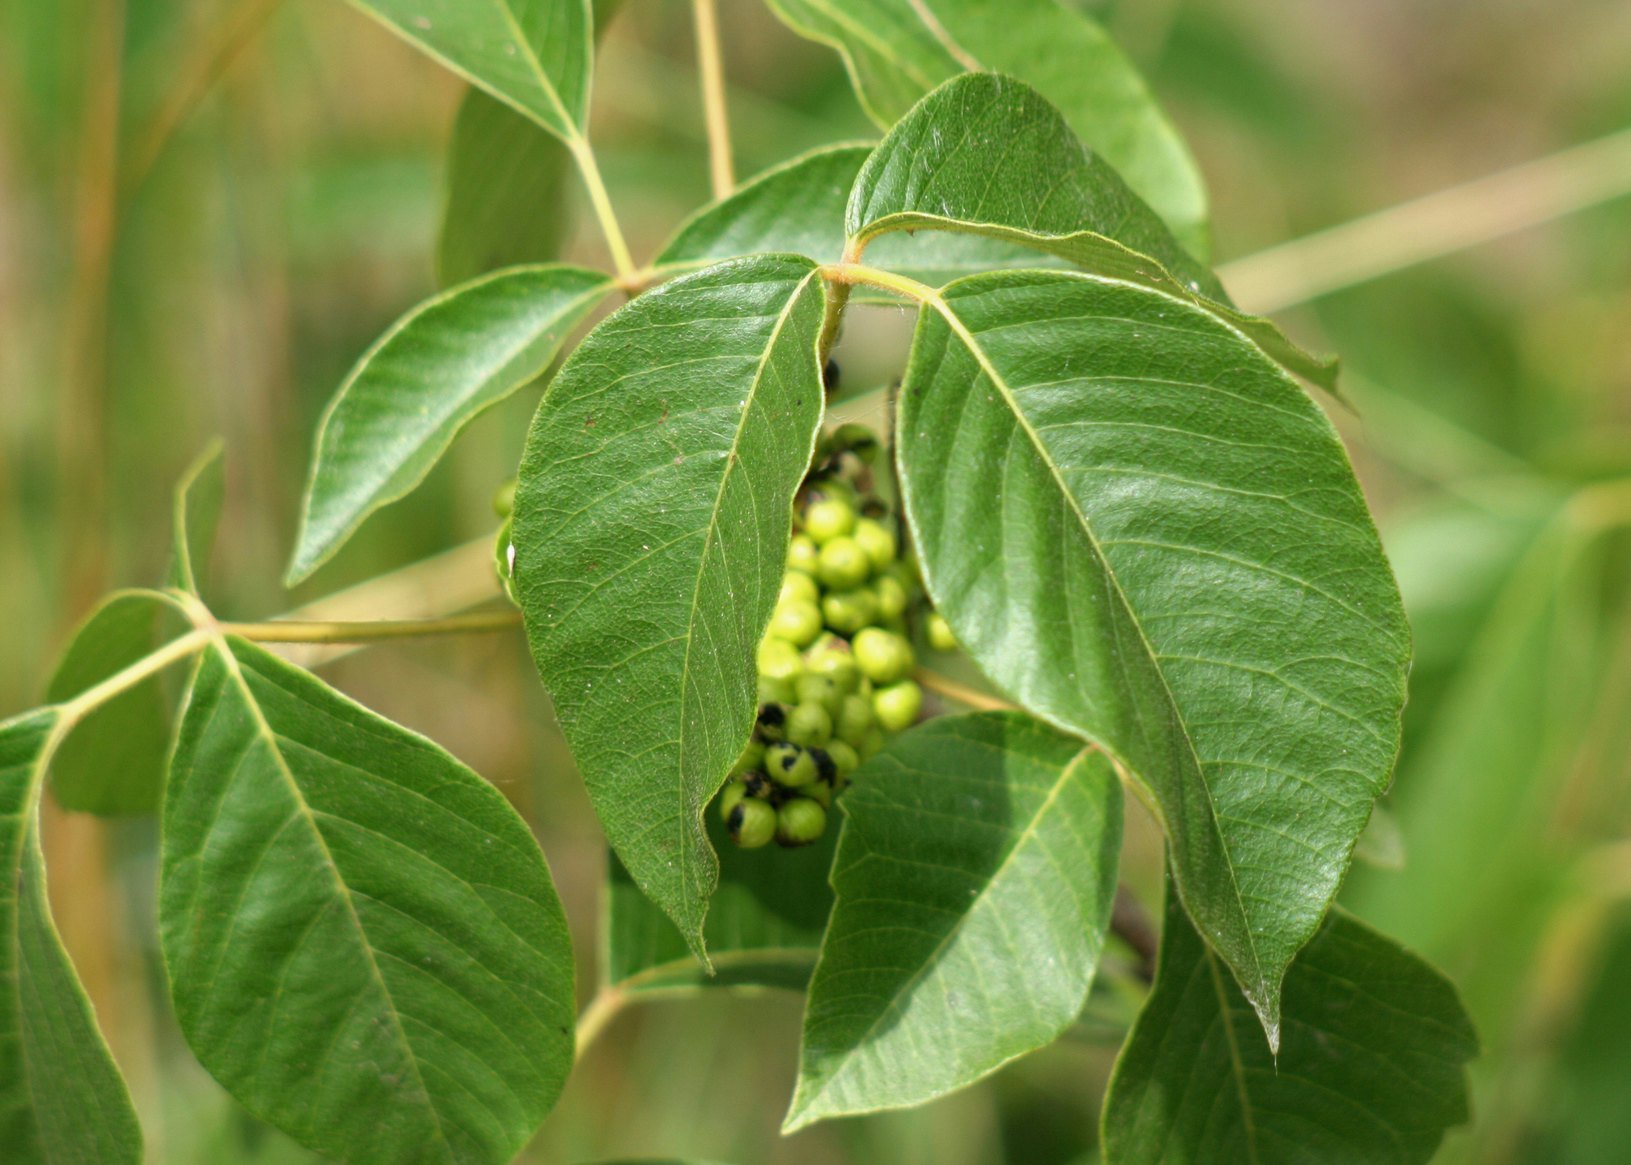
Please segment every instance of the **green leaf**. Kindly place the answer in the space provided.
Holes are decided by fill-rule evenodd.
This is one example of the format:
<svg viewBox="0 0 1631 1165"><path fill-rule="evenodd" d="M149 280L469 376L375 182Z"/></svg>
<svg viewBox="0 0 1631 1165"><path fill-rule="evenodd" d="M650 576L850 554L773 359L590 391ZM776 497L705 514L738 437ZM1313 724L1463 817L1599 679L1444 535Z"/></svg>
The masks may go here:
<svg viewBox="0 0 1631 1165"><path fill-rule="evenodd" d="M605 982L625 992L664 993L711 987L774 987L801 991L807 986L833 902L828 882L838 830L831 828L819 843L791 851L777 848L743 849L730 842L715 810L705 816L710 841L719 857L719 882L708 909L704 931L705 944L716 973L709 976L667 916L647 899L614 854L609 857L602 926L604 946L602 965Z"/></svg>
<svg viewBox="0 0 1631 1165"><path fill-rule="evenodd" d="M225 484L222 441L218 438L211 441L185 472L175 488L173 504L173 541L171 559L166 578L167 586L197 594L201 591L200 575L206 570L214 545L224 504Z"/></svg>
<svg viewBox="0 0 1631 1165"><path fill-rule="evenodd" d="M1335 384L1336 362L1317 359L1290 343L1272 322L1234 311L1215 276L1190 256L1157 216L1102 159L1085 149L1059 112L1031 87L1002 75L978 74L954 78L923 99L891 130L858 175L846 212L846 231L855 254L873 239L898 231L969 232L1037 249L1099 274L1139 284L1181 298L1216 315L1290 371L1330 390ZM873 262L893 270L887 261L874 257Z"/></svg>
<svg viewBox="0 0 1631 1165"><path fill-rule="evenodd" d="M1387 786L1398 744L1410 640L1396 589L1344 449L1327 419L1303 392L1241 336L1195 306L1145 288L1078 274L1041 272L982 275L954 283L922 313L900 402L898 449L906 510L932 595L970 655L1025 708L1103 745L1143 786L1170 839L1181 899L1236 974L1274 1041L1280 979L1293 956L1319 925L1377 797Z"/></svg>
<svg viewBox="0 0 1631 1165"><path fill-rule="evenodd" d="M59 721L59 712L46 708L0 724L0 932L5 938L0 950L0 1141L8 1165L56 1165L68 1162L133 1165L143 1157L141 1131L124 1083L100 1033L91 1008L51 920L37 829L37 791Z"/></svg>
<svg viewBox="0 0 1631 1165"><path fill-rule="evenodd" d="M810 260L783 255L731 261L670 282L629 303L598 326L568 360L537 410L523 459L514 515L515 576L534 658L609 841L641 889L674 920L698 957L703 957L703 921L719 869L701 817L748 737L757 705L754 654L778 593L791 526L791 500L812 455L824 405L818 343L825 310L825 292Z"/></svg>
<svg viewBox="0 0 1631 1165"><path fill-rule="evenodd" d="M1286 980L1283 1042L1277 1059L1252 1034L1252 1012L1170 894L1155 987L1121 1052L1105 1101L1102 1136L1105 1165L1144 1165L1156 1162L1237 1162L1243 1165L1350 1162L1372 1165L1419 1165L1434 1156L1445 1131L1469 1117L1464 1064L1478 1053L1476 1037L1450 982L1421 959L1341 911L1334 912L1295 962Z"/></svg>
<svg viewBox="0 0 1631 1165"><path fill-rule="evenodd" d="M559 140L540 129L535 122L480 90L472 87L460 104L448 149L446 196L437 253L437 274L442 286L452 286L503 267L554 260L571 225L566 196L573 164L571 156Z"/></svg>
<svg viewBox="0 0 1631 1165"><path fill-rule="evenodd" d="M1002 72L1025 80L1063 112L1075 134L1095 148L1170 225L1191 253L1203 259L1207 256L1207 198L1199 171L1176 129L1168 121L1135 68L1094 21L1051 0L895 0L770 0L770 5L796 32L835 47L844 57L862 103L882 128L892 126L926 93L965 70Z"/></svg>
<svg viewBox="0 0 1631 1165"><path fill-rule="evenodd" d="M832 876L837 901L809 992L798 1085L784 1128L789 1132L823 1118L917 1105L982 1078L1005 1063L1051 1042L1075 1021L1087 998L1110 917L1121 837L1121 793L1113 770L1102 751L1017 713L984 713L935 720L900 737L860 770L841 800L845 822Z"/></svg>
<svg viewBox="0 0 1631 1165"><path fill-rule="evenodd" d="M591 0L487 0L478 4L462 0L353 0L354 4L459 75L529 117L566 142L581 141L588 112L593 54Z"/></svg>
<svg viewBox="0 0 1631 1165"><path fill-rule="evenodd" d="M526 825L496 790L434 744L370 712L254 645L234 638L215 642L201 661L181 725L165 801L160 898L161 935L178 1020L198 1060L250 1110L316 1151L359 1165L404 1162L498 1165L511 1159L555 1103L573 1056L574 972L566 924L544 861Z"/></svg>
<svg viewBox="0 0 1631 1165"><path fill-rule="evenodd" d="M319 428L297 543L286 581L290 586L307 577L335 553L371 513L415 489L469 421L545 371L568 336L612 287L605 274L563 265L540 265L499 271L435 296L398 320L360 360L329 405Z"/></svg>
<svg viewBox="0 0 1631 1165"><path fill-rule="evenodd" d="M173 713L160 676L154 675L118 694L85 715L60 744L51 767L51 788L58 802L69 810L113 816L149 813L157 808L162 788ZM131 590L111 594L76 630L49 684L46 697L50 703L63 703L149 655L155 648L161 618L175 613L171 600L156 592Z"/></svg>
<svg viewBox="0 0 1631 1165"><path fill-rule="evenodd" d="M437 275L442 286L451 286L503 267L556 259L571 225L566 198L573 158L561 142L507 104L473 86L460 104L448 149L446 193L437 253ZM594 16L597 38L621 5L621 0L594 0Z"/></svg>
<svg viewBox="0 0 1631 1165"><path fill-rule="evenodd" d="M701 209L680 227L655 261L658 268L677 269L700 266L748 254L774 252L798 253L834 261L842 257L846 208L852 186L874 147L845 143L811 151L759 175L722 200ZM872 263L936 287L965 274L1013 266L1035 268L1046 261L1033 248L970 233L927 231L914 237L903 230L878 239L870 256ZM856 287L857 298L871 298L867 288Z"/></svg>

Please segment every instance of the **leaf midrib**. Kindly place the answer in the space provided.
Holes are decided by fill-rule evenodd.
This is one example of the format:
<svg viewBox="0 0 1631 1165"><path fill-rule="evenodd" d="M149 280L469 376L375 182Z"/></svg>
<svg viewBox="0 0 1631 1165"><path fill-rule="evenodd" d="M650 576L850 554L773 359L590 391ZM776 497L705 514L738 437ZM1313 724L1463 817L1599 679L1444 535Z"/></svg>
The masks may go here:
<svg viewBox="0 0 1631 1165"><path fill-rule="evenodd" d="M438 1140L447 1151L447 1160L455 1159L439 1109L419 1067L418 1057L406 1034L398 1008L382 973L370 939L326 840L317 824L315 816L282 752L277 735L265 717L260 705L227 641L218 635L210 643L249 710L257 735L271 755L294 800L299 815L304 818L321 852L324 866L333 881L338 897L343 903L367 958L370 971L392 1018L392 1030L424 1097Z"/></svg>
<svg viewBox="0 0 1631 1165"><path fill-rule="evenodd" d="M811 282L819 277L813 268L798 283L788 296L764 344L751 386L744 400L709 518L693 584L691 606L686 623L685 646L680 675L682 694L676 743L680 761L678 768L679 790L681 805L679 859L682 878L689 887L692 873L687 818L692 816L692 806L685 780L686 695L691 692L691 656L696 636L697 617L710 551L720 525L719 516L725 492L740 462L738 452L763 384L764 374L784 328ZM693 944L691 934L686 936L688 944L695 947L706 967L713 968L701 939L701 927L708 911L705 901L697 923L697 941ZM709 790L698 810L706 810L705 800L714 790ZM700 811L694 815L700 825Z"/></svg>
<svg viewBox="0 0 1631 1165"><path fill-rule="evenodd" d="M1048 450L1014 396L1012 388L990 360L981 345L940 293L934 291L926 299L974 358L990 382L999 390L1009 411L1030 442L1080 526L1102 567L1106 578L1122 606L1149 659L1180 730L1181 737L1190 756L1226 860L1225 865L1257 979L1257 990L1262 991L1266 984L1250 918L1234 871L1234 859L1218 820L1217 806L1192 738L1166 676L1117 575L1101 548L1095 532ZM1278 1022L1269 1033L1271 1044L1278 1044Z"/></svg>
<svg viewBox="0 0 1631 1165"><path fill-rule="evenodd" d="M1066 786L1074 781L1088 758L1096 754L1107 755L1098 744L1088 743L1065 764L1043 800L1014 841L1007 854L963 912L958 915L911 976L893 993L862 1035L853 1042L853 1049L859 1049L869 1041L887 1017L896 1011L900 1001L918 985L936 964L953 939L962 933L972 915L988 898L1017 857L1036 836L1041 822L1050 812ZM843 1064L837 1070L829 1074L814 1094L801 1104L795 1096L796 1115L802 1116L810 1112L844 1074ZM800 1120L796 1125L790 1118L783 1130L789 1132L808 1122ZM865 1110L846 1110L846 1115L858 1115Z"/></svg>

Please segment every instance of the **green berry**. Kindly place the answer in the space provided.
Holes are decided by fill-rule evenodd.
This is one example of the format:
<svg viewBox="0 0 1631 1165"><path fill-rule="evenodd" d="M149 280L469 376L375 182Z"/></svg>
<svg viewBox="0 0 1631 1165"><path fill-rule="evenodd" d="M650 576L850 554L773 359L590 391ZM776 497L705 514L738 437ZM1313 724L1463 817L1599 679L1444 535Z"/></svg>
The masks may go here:
<svg viewBox="0 0 1631 1165"><path fill-rule="evenodd" d="M835 791L833 785L819 781L807 787L801 792L801 796L814 801L826 809L830 809L832 799Z"/></svg>
<svg viewBox="0 0 1631 1165"><path fill-rule="evenodd" d="M782 846L793 847L811 844L822 836L826 827L826 810L817 802L807 797L795 797L786 802L776 813L775 840Z"/></svg>
<svg viewBox="0 0 1631 1165"><path fill-rule="evenodd" d="M914 666L915 658L909 642L896 632L877 627L868 627L857 634L852 643L852 647L857 665L863 675L879 684L889 684L906 676Z"/></svg>
<svg viewBox="0 0 1631 1165"><path fill-rule="evenodd" d="M873 518L862 518L854 524L853 538L867 556L873 571L882 571L896 560L898 549L895 535L885 524Z"/></svg>
<svg viewBox="0 0 1631 1165"><path fill-rule="evenodd" d="M836 496L827 496L811 502L806 509L803 516L804 532L818 545L824 545L834 539L848 535L856 528L857 516L853 504L847 499Z"/></svg>
<svg viewBox="0 0 1631 1165"><path fill-rule="evenodd" d="M871 564L866 554L853 538L837 537L821 546L817 574L821 582L830 589L838 591L849 590L859 586L866 581L871 572Z"/></svg>
<svg viewBox="0 0 1631 1165"><path fill-rule="evenodd" d="M792 642L775 635L767 635L756 648L756 664L760 675L775 679L796 680L805 670L804 660L797 647Z"/></svg>
<svg viewBox="0 0 1631 1165"><path fill-rule="evenodd" d="M773 612L769 628L770 634L786 640L799 647L807 646L820 634L822 627L822 613L815 603L805 600L794 600L779 603Z"/></svg>
<svg viewBox="0 0 1631 1165"><path fill-rule="evenodd" d="M815 603L819 602L821 595L820 589L814 578L802 571L792 570L785 575L779 591L778 604L799 600Z"/></svg>
<svg viewBox="0 0 1631 1165"><path fill-rule="evenodd" d="M902 618L908 603L908 595L906 590L897 578L889 574L883 574L876 578L870 586L876 600L877 619L893 621Z"/></svg>
<svg viewBox="0 0 1631 1165"><path fill-rule="evenodd" d="M514 563L515 553L512 537L512 519L506 517L496 537L493 548L494 568L505 594L513 604L519 606L519 599L515 589Z"/></svg>
<svg viewBox="0 0 1631 1165"><path fill-rule="evenodd" d="M500 486L493 496L492 505L495 515L502 519L508 518L513 512L518 483L517 478L512 478L506 483Z"/></svg>
<svg viewBox="0 0 1631 1165"><path fill-rule="evenodd" d="M832 676L808 671L798 679L796 686L797 703L817 703L835 718L842 708L846 692Z"/></svg>
<svg viewBox="0 0 1631 1165"><path fill-rule="evenodd" d="M894 732L902 731L913 724L921 711L923 694L919 685L911 680L903 680L878 689L873 698L873 706L878 722L886 731Z"/></svg>
<svg viewBox="0 0 1631 1165"><path fill-rule="evenodd" d="M778 814L767 802L751 798L743 798L734 806L726 821L727 829L732 840L742 848L759 848L768 843L777 834Z"/></svg>
<svg viewBox="0 0 1631 1165"><path fill-rule="evenodd" d="M875 433L863 425L852 422L840 425L831 435L829 442L831 449L835 452L852 452L866 464L874 461L879 449L879 441Z"/></svg>
<svg viewBox="0 0 1631 1165"><path fill-rule="evenodd" d="M762 741L750 739L748 743L732 767L731 772L733 776L747 773L756 769L760 766L764 756L765 746Z"/></svg>
<svg viewBox="0 0 1631 1165"><path fill-rule="evenodd" d="M871 590L865 587L844 591L835 591L824 596L821 603L822 616L826 626L841 634L852 635L874 622L878 613L878 600Z"/></svg>
<svg viewBox="0 0 1631 1165"><path fill-rule="evenodd" d="M776 742L784 740L786 731L786 712L781 702L767 702L762 704L757 715L756 732L761 741ZM768 748L765 765L769 764Z"/></svg>
<svg viewBox="0 0 1631 1165"><path fill-rule="evenodd" d="M808 535L798 534L793 536L790 543L787 562L789 569L811 575L816 574L819 549L816 544Z"/></svg>
<svg viewBox="0 0 1631 1165"><path fill-rule="evenodd" d="M797 703L796 687L791 679L782 679L760 675L757 682L756 699L760 705L789 705Z"/></svg>
<svg viewBox="0 0 1631 1165"><path fill-rule="evenodd" d="M833 720L828 710L819 703L799 703L789 714L787 721L787 737L789 742L807 748L814 748L824 745L832 736Z"/></svg>
<svg viewBox="0 0 1631 1165"><path fill-rule="evenodd" d="M732 813L736 807L748 794L747 786L744 782L737 780L730 780L724 787L721 793L719 802L721 819L728 824Z"/></svg>
<svg viewBox="0 0 1631 1165"><path fill-rule="evenodd" d="M839 778L842 779L859 767L861 760L858 752L853 746L841 739L834 739L828 743L825 750L833 762Z"/></svg>
<svg viewBox="0 0 1631 1165"><path fill-rule="evenodd" d="M816 762L806 750L790 743L772 744L766 751L765 770L770 777L784 787L797 788L809 784L817 779L818 773Z"/></svg>
<svg viewBox="0 0 1631 1165"><path fill-rule="evenodd" d="M927 638L930 646L936 651L955 651L959 646L947 620L939 612L931 612L926 623Z"/></svg>
<svg viewBox="0 0 1631 1165"><path fill-rule="evenodd" d="M887 743L882 727L875 725L869 731L861 744L857 746L857 751L863 762L881 752Z"/></svg>
<svg viewBox="0 0 1631 1165"><path fill-rule="evenodd" d="M875 724L875 716L871 699L857 694L846 697L836 721L835 728L837 737L851 746L858 748Z"/></svg>

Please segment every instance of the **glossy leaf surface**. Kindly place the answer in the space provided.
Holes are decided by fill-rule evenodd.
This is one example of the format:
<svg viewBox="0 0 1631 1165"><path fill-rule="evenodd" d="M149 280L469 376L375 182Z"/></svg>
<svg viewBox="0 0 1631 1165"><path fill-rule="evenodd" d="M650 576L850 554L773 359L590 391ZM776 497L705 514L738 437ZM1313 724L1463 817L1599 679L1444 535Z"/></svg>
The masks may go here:
<svg viewBox="0 0 1631 1165"><path fill-rule="evenodd" d="M1316 930L1396 757L1409 639L1396 589L1345 453L1329 422L1300 389L1235 332L1193 306L1145 289L1070 273L984 275L956 282L922 314L901 399L898 428L906 507L932 594L964 647L1023 707L1100 743L1147 789L1170 840L1182 900L1239 978L1273 1040L1279 981L1295 952Z"/></svg>
<svg viewBox="0 0 1631 1165"><path fill-rule="evenodd" d="M837 902L810 988L797 1090L786 1123L789 1130L829 1117L915 1105L972 1082L1019 1056L1051 1042L1075 1020L1087 998L1110 917L1121 839L1121 792L1114 773L1102 751L1017 713L983 713L933 721L901 736L859 770L840 801L845 821L832 876Z"/></svg>
<svg viewBox="0 0 1631 1165"><path fill-rule="evenodd" d="M1468 1119L1465 1063L1477 1054L1477 1041L1451 983L1424 961L1341 911L1332 914L1301 954L1286 978L1283 1037L1277 1061L1261 1043L1251 1009L1175 902L1169 901L1156 982L1116 1066L1104 1107L1103 1142L1106 1165L1218 1162L1264 1165L1328 1165L1339 1161L1376 1165L1422 1165L1433 1157L1447 1129Z"/></svg>
<svg viewBox="0 0 1631 1165"><path fill-rule="evenodd" d="M756 704L754 649L767 624L783 574L794 492L809 462L824 406L817 343L826 299L811 262L788 255L733 261L675 280L631 302L597 327L567 362L536 413L523 460L514 515L515 575L533 655L610 843L643 891L673 919L697 955L703 952L703 920L719 869L701 817L749 735Z"/></svg>
<svg viewBox="0 0 1631 1165"><path fill-rule="evenodd" d="M797 32L836 47L844 57L864 106L882 128L894 125L924 94L963 71L995 71L1024 79L1062 110L1075 133L1101 153L1172 227L1191 252L1204 259L1207 252L1207 199L1199 171L1179 135L1160 109L1135 68L1096 22L1051 0L823 0L770 0L771 7Z"/></svg>
<svg viewBox="0 0 1631 1165"><path fill-rule="evenodd" d="M1289 342L1272 322L1235 312L1215 276L1187 253L1165 225L1101 158L1085 148L1059 113L1031 87L1003 76L979 74L954 78L923 99L890 132L858 174L845 216L852 248L900 231L968 232L1054 255L1086 270L1146 286L1202 307L1247 337L1280 365L1326 388L1334 387L1335 362L1316 359ZM889 257L868 253L869 261L895 271Z"/></svg>
<svg viewBox="0 0 1631 1165"><path fill-rule="evenodd" d="M233 639L212 645L201 662L181 725L165 802L160 903L161 934L178 1020L199 1061L251 1111L323 1154L350 1162L503 1165L523 1146L558 1096L573 1057L574 973L566 923L541 854L525 824L497 791L440 748L349 701L311 676L247 642Z"/></svg>
<svg viewBox="0 0 1631 1165"><path fill-rule="evenodd" d="M587 118L592 64L593 19L589 0L356 0L354 4L463 77L524 114L564 140L580 139Z"/></svg>
<svg viewBox="0 0 1631 1165"><path fill-rule="evenodd" d="M355 367L330 404L319 427L297 544L287 580L292 584L303 579L332 556L371 513L415 489L469 421L546 370L568 336L611 288L606 275L584 269L554 264L507 269L456 287L422 304L394 324Z"/></svg>
<svg viewBox="0 0 1631 1165"><path fill-rule="evenodd" d="M48 708L0 724L0 1156L14 1165L134 1165L142 1159L142 1135L125 1085L102 1037L88 1001L51 920L37 829L34 798L49 739L57 726L58 714Z"/></svg>

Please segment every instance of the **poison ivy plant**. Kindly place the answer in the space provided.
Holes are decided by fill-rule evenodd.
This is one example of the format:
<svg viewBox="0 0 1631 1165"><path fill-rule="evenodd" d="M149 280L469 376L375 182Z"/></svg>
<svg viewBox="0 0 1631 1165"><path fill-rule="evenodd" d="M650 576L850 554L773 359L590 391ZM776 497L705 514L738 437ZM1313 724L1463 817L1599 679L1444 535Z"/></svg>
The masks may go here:
<svg viewBox="0 0 1631 1165"><path fill-rule="evenodd" d="M251 1110L312 1148L355 1162L502 1162L514 1155L556 1100L572 1061L574 973L565 921L545 864L526 826L496 791L433 744L381 719L247 641L214 640L199 664L178 736L164 808L160 925L177 1018L199 1060Z"/></svg>
<svg viewBox="0 0 1631 1165"><path fill-rule="evenodd" d="M1340 911L1333 913L1303 951L1286 981L1283 1041L1276 1057L1255 1037L1254 1015L1170 894L1159 966L1149 1000L1129 1036L1106 1096L1102 1136L1106 1165L1160 1161L1226 1161L1265 1165L1295 1162L1364 1162L1379 1165L1418 1165L1432 1158L1446 1130L1468 1118L1464 1064L1476 1054L1476 1040L1451 984L1425 962Z"/></svg>
<svg viewBox="0 0 1631 1165"><path fill-rule="evenodd" d="M0 1139L7 1161L23 1165L55 1165L60 1162L91 1162L124 1165L142 1160L141 1132L129 1097L51 919L37 829L37 799L47 760L63 724L60 711L47 708L0 724L0 942Z"/></svg>
<svg viewBox="0 0 1631 1165"><path fill-rule="evenodd" d="M47 911L37 813L47 778L66 807L115 814L161 805L159 931L176 1019L199 1060L246 1109L327 1158L360 1164L505 1165L558 1099L576 1054L626 1002L718 985L806 992L798 1081L784 1127L918 1104L976 1082L1078 1025L1092 990L1094 1038L1130 1027L1101 1122L1106 1165L1185 1161L1424 1161L1466 1110L1464 1065L1476 1047L1455 992L1435 970L1331 906L1369 821L1371 852L1393 859L1376 802L1392 778L1410 646L1397 591L1342 442L1297 378L1331 390L1336 369L1235 307L1204 262L1205 200L1186 149L1104 31L1054 0L771 0L787 22L841 50L884 139L806 152L738 187L729 169L710 3L697 6L716 195L644 266L631 256L587 134L594 33L616 4L575 0L358 0L361 7L471 82L455 128L440 263L451 288L405 314L353 368L319 426L288 580L310 576L376 511L414 491L474 416L551 370L580 326L588 332L544 387L497 539L377 586L417 592L471 561L497 572L512 606L467 610L468 578L435 617L339 624L305 610L263 623L226 622L199 587L224 495L218 448L194 463L177 493L165 589L115 592L72 638L42 709L0 725L0 1146L23 1163L139 1161L141 1130ZM367 710L256 642L326 644L521 628L609 847L597 988L578 1027L573 954L558 895L537 842L500 792L435 744ZM918 313L886 435L824 421L846 313L884 301ZM1118 879L1125 786L1163 832L1170 887L1153 988L1145 989L1154 931ZM568 162L605 240L609 270L557 263ZM163 673L192 658L192 681L173 731ZM962 683L917 665L961 654ZM614 290L627 301L586 327Z"/></svg>

